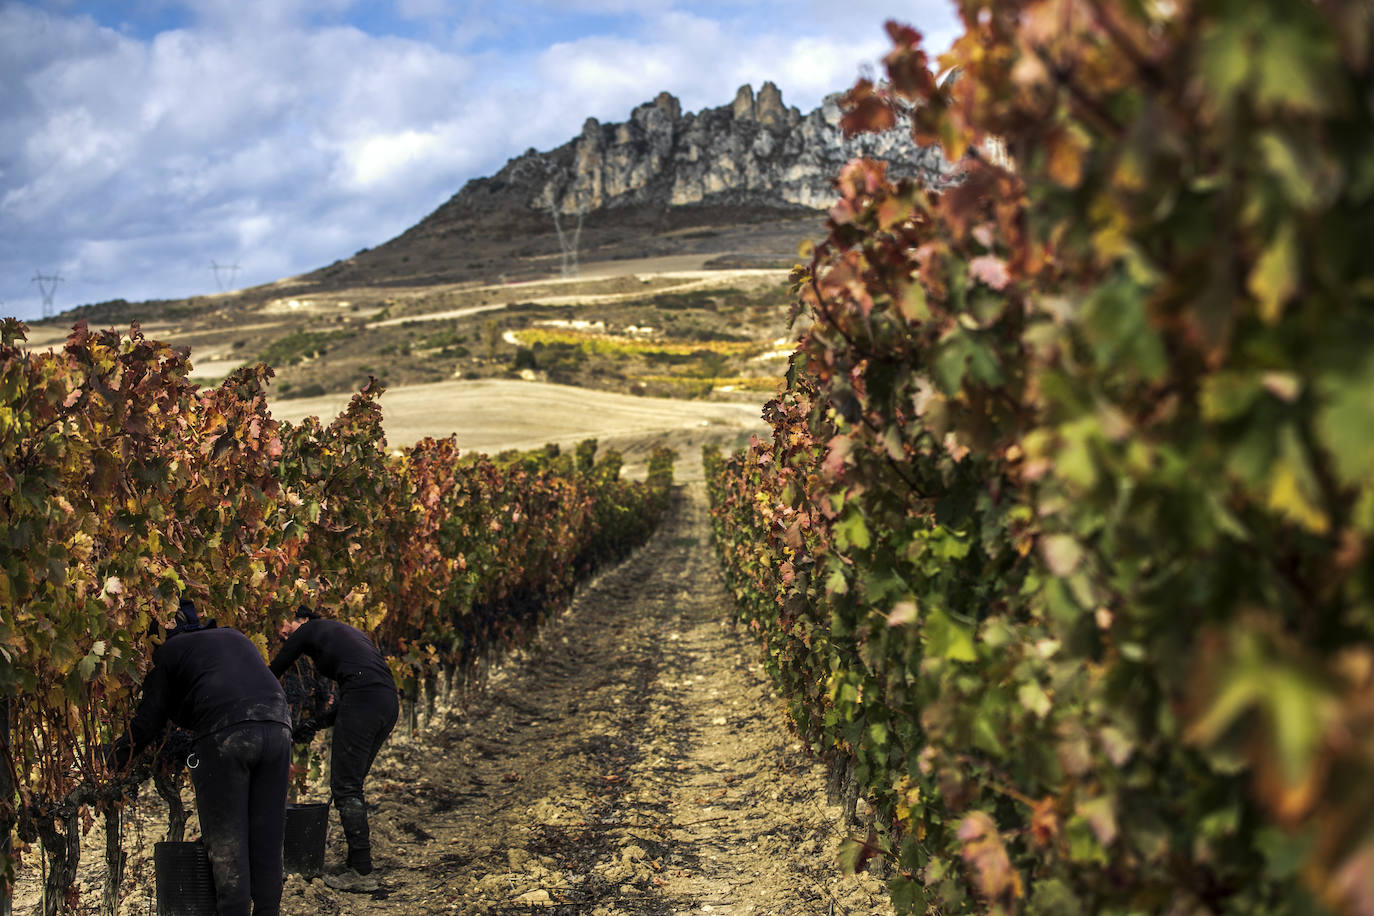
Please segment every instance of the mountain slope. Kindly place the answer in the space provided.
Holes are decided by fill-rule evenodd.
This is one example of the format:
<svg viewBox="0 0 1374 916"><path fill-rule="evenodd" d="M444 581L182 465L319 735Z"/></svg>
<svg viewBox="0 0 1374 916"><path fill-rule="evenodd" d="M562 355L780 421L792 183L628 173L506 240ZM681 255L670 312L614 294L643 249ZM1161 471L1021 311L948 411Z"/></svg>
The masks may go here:
<svg viewBox="0 0 1374 916"><path fill-rule="evenodd" d="M684 234L663 235L690 227L725 227L815 219L834 198L830 183L846 161L858 155L889 160L893 172L940 184L950 171L938 149L917 147L904 130L845 139L839 125L841 114L838 94L807 114L784 104L777 86L766 82L756 95L750 86L740 87L732 104L683 114L679 101L667 92L635 108L624 123L603 124L588 118L579 136L548 152L528 151L510 160L496 175L469 181L458 193L411 229L382 245L298 279L334 286L382 282L441 282L481 275L525 276L515 259L542 259L545 271L561 255L558 228L570 239L580 224L579 255L584 262L683 253ZM738 250L738 237L703 246L747 259L789 256L797 238L810 232L792 227L776 238L764 231L755 252Z"/></svg>

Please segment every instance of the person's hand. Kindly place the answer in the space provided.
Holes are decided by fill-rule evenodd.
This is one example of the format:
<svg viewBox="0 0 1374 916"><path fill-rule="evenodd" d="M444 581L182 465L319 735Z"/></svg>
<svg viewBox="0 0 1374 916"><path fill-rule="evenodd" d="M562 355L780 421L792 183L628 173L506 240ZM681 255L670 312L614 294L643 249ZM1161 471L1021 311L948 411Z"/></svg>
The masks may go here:
<svg viewBox="0 0 1374 916"><path fill-rule="evenodd" d="M167 735L158 751L158 763L175 771L184 766L186 759L192 751L193 742L191 732L176 728Z"/></svg>

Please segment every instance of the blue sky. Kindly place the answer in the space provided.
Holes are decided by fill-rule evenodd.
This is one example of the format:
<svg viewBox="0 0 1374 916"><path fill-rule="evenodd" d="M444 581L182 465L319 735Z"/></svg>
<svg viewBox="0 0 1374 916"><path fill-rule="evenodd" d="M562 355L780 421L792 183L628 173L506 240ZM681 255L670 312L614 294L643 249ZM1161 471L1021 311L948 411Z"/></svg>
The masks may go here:
<svg viewBox="0 0 1374 916"><path fill-rule="evenodd" d="M622 121L634 106L667 89L690 111L729 103L740 84L778 83L786 103L810 111L826 93L847 88L864 67L873 72L887 45L882 23L892 17L923 30L931 51L947 48L957 29L952 1L804 0L689 2L678 0L48 0L0 2L0 314L36 318L42 309L34 273L63 275L54 300L57 309L109 299L173 298L217 291L212 263L240 265L234 286L252 285L307 271L387 240L424 217L471 178L487 175L527 148L550 149L575 136L586 117Z"/></svg>

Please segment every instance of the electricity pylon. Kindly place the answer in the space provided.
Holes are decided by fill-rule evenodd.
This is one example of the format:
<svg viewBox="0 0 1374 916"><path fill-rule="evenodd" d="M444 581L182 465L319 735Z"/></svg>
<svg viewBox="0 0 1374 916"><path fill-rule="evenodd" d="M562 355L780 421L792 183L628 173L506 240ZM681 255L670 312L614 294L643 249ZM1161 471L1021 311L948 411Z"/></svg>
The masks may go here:
<svg viewBox="0 0 1374 916"><path fill-rule="evenodd" d="M570 239L566 236L561 226L557 202L555 201L550 207L562 254L561 273L563 277L577 277L579 272L578 257L578 250L584 217L587 209L585 202L579 204L576 210L577 222Z"/></svg>
<svg viewBox="0 0 1374 916"><path fill-rule="evenodd" d="M64 279L59 275L44 275L36 271L31 281L38 283L43 304L42 317L46 319L53 317L54 313L53 301L57 287Z"/></svg>
<svg viewBox="0 0 1374 916"><path fill-rule="evenodd" d="M233 284L236 273L242 268L236 263L229 265L220 265L215 261L212 260L212 268L214 272L217 285L220 291L223 292L234 288ZM230 275L227 284L222 281L221 276L221 271L226 271Z"/></svg>

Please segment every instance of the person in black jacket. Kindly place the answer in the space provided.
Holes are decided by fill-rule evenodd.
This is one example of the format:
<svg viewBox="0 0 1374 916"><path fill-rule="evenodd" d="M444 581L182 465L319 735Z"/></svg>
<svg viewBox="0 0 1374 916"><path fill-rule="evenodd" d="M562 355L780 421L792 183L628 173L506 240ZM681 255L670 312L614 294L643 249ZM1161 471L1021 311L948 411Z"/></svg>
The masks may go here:
<svg viewBox="0 0 1374 916"><path fill-rule="evenodd" d="M283 845L291 743L289 713L283 689L269 671L256 647L240 632L226 628L202 628L193 602L181 601L176 626L153 652L153 665L143 681L142 696L127 733L112 747L111 763L124 767L135 754L162 737L169 721L191 731L193 739L187 761L197 801L198 818L212 868L219 916L250 916L271 916L278 916L283 886Z"/></svg>
<svg viewBox="0 0 1374 916"><path fill-rule="evenodd" d="M364 632L339 621L325 619L301 606L293 619L284 623L278 632L287 641L270 663L271 674L281 677L302 653L312 658L319 673L338 684L338 700L321 719L312 719L296 729L292 740L308 742L319 728L335 727L330 764L331 794L347 841L348 853L344 869L325 876L325 882L332 888L355 891L372 891L379 886L374 874L363 784L380 749L394 727L400 711L394 678L382 655Z"/></svg>

